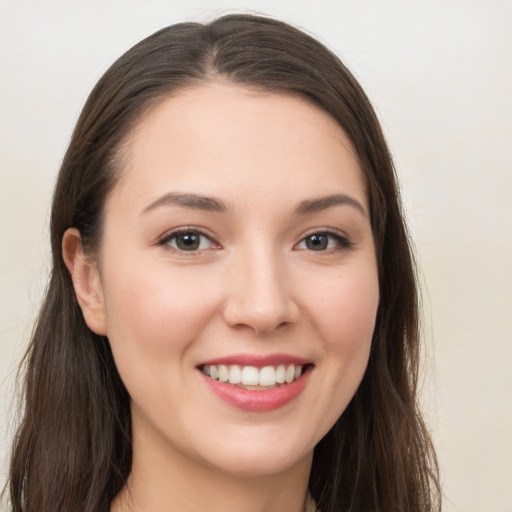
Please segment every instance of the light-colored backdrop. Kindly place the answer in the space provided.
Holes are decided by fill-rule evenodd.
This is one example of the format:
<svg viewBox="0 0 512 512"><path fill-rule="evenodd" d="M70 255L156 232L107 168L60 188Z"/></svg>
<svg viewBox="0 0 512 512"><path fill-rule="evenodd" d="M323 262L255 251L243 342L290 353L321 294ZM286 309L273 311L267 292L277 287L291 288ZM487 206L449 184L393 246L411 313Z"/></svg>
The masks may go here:
<svg viewBox="0 0 512 512"><path fill-rule="evenodd" d="M395 156L409 220L423 272L425 308L426 372L423 399L439 451L446 497L444 511L512 512L512 336L509 322L512 316L512 12L511 0L330 0L243 0L239 1L203 0L45 0L0 0L0 306L0 460L4 460L9 442L14 370L30 331L46 281L49 254L47 222L53 182L76 118L89 91L109 64L135 42L163 26L188 19L204 20L233 8L264 12L305 28L333 48L351 68L374 102ZM0 466L4 477L6 463Z"/></svg>

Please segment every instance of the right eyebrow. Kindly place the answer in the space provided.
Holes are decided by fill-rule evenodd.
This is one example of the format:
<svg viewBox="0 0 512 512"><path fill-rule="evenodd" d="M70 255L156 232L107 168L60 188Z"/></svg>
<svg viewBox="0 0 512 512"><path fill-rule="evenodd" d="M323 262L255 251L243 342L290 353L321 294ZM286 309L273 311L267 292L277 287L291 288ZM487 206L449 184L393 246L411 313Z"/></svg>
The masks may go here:
<svg viewBox="0 0 512 512"><path fill-rule="evenodd" d="M142 214L148 213L156 208L163 206L179 206L213 212L218 212L222 213L228 210L227 204L217 198L196 194L171 192L163 195L155 200L142 210Z"/></svg>

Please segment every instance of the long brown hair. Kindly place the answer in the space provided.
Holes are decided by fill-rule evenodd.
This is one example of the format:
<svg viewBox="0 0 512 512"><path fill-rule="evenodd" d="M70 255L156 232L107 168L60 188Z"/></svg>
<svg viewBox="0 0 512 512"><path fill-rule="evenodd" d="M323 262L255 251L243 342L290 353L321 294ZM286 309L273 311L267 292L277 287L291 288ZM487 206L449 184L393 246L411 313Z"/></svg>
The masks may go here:
<svg viewBox="0 0 512 512"><path fill-rule="evenodd" d="M441 509L436 455L416 402L419 355L418 298L413 259L403 218L392 160L375 113L361 87L340 60L316 40L285 23L263 17L247 15L227 15L207 24L185 23L164 28L137 44L113 64L91 92L79 119L59 173L52 205L51 232L53 267L47 292L26 356L23 419L14 441L8 485L13 512L107 512L114 497L126 483L132 461L130 400L114 364L107 338L92 333L84 322L61 251L61 238L68 227L80 229L84 250L93 255L101 239L103 208L118 176L120 147L136 122L162 99L187 86L219 78L236 84L301 95L327 111L348 135L358 156L367 186L379 273L380 301L369 363L361 385L344 413L315 449L309 487L321 512L358 511L428 512Z"/></svg>

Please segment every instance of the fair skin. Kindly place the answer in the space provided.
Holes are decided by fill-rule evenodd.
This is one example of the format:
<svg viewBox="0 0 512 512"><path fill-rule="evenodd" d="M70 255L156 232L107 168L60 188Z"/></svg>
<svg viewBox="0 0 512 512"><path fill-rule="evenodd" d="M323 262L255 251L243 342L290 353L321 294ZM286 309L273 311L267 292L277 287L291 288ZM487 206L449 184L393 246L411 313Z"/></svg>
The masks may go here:
<svg viewBox="0 0 512 512"><path fill-rule="evenodd" d="M362 173L349 141L338 125L323 111L300 98L216 82L185 89L159 104L139 124L126 142L121 178L107 200L101 246L94 260L81 252L79 231L68 229L63 240L63 251L86 322L94 332L108 336L119 372L131 398L133 426L133 465L128 485L113 503L112 511L168 512L176 510L226 512L303 511L314 447L346 408L361 381L368 359L379 297L375 252ZM221 366L254 367L261 379L262 367L271 367L270 373L292 366L299 372L290 382L252 385L220 383L215 374Z"/></svg>

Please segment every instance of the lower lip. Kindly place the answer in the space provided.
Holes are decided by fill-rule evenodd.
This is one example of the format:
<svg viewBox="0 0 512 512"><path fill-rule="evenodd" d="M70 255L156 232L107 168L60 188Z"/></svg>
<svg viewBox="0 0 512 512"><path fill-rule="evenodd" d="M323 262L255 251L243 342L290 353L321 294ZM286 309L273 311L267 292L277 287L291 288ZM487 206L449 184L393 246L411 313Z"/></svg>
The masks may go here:
<svg viewBox="0 0 512 512"><path fill-rule="evenodd" d="M268 390L248 390L231 384L218 381L203 374L201 374L212 391L221 399L230 405L242 410L251 411L268 411L277 409L284 406L298 396L304 390L312 369L308 369L300 378L289 384L284 384L276 388Z"/></svg>

